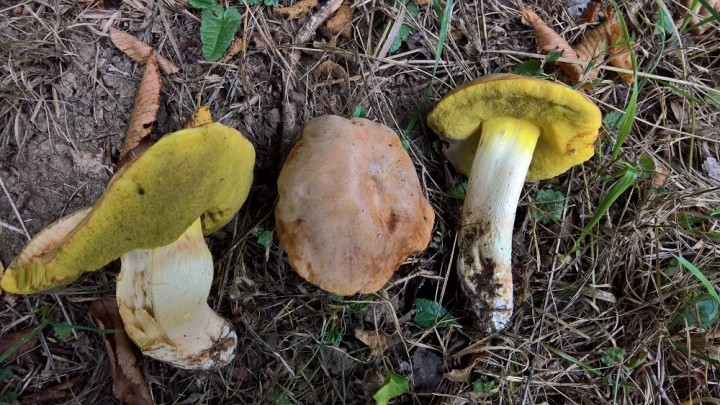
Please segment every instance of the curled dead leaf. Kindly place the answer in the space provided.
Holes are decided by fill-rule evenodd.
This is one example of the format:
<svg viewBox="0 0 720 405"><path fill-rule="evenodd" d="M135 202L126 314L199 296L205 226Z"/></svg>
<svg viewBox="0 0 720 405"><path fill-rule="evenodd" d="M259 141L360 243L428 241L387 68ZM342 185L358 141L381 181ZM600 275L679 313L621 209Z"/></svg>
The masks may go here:
<svg viewBox="0 0 720 405"><path fill-rule="evenodd" d="M113 393L116 398L124 403L140 405L154 404L149 389L139 368L137 359L127 334L122 331L110 334L102 334L105 345L111 365L111 374L113 378ZM102 329L125 329L119 314L117 303L114 297L108 297L93 302L90 307L90 312Z"/></svg>
<svg viewBox="0 0 720 405"><path fill-rule="evenodd" d="M317 80L324 78L347 79L349 76L343 67L336 63L330 60L326 60L321 63L316 67L312 70L313 77Z"/></svg>
<svg viewBox="0 0 720 405"><path fill-rule="evenodd" d="M333 16L327 21L325 26L329 34L333 35L338 35L346 39L351 37L352 30L351 26L352 14L352 10L349 4L344 3Z"/></svg>
<svg viewBox="0 0 720 405"><path fill-rule="evenodd" d="M81 390L79 389L85 382L87 378L79 376L80 377L75 377L57 385L46 388L31 394L25 395L18 400L19 405L52 405L69 401L76 397L76 393Z"/></svg>
<svg viewBox="0 0 720 405"><path fill-rule="evenodd" d="M628 43L628 39L624 34L621 27L617 22L616 16L614 19L614 24L610 25L608 42L610 45L609 52L609 64L612 66L625 69L632 70L632 63ZM619 76L624 80L627 85L631 85L635 79L632 73L620 73Z"/></svg>
<svg viewBox="0 0 720 405"><path fill-rule="evenodd" d="M272 10L276 13L284 16L290 20L295 19L302 15L310 12L313 8L317 6L319 0L301 0L291 6L287 7L277 7Z"/></svg>
<svg viewBox="0 0 720 405"><path fill-rule="evenodd" d="M234 38L227 51L223 57L221 58L220 63L227 63L235 56L239 53L244 51L245 47L245 44L243 40L239 38Z"/></svg>
<svg viewBox="0 0 720 405"><path fill-rule="evenodd" d="M362 330L358 327L355 331L355 337L357 338L370 348L372 355L378 357L382 356L390 341L390 336L380 330Z"/></svg>
<svg viewBox="0 0 720 405"><path fill-rule="evenodd" d="M0 338L0 354L4 353L14 345L26 338L26 341L11 354L2 364L6 364L11 362L34 348L38 343L38 339L37 334L32 334L34 328L30 327L19 331L9 333L1 337ZM1 270L2 265L0 265Z"/></svg>
<svg viewBox="0 0 720 405"><path fill-rule="evenodd" d="M160 91L162 84L154 51L151 51L147 61L140 85L137 91L130 119L124 140L120 152L120 157L117 168L118 169L125 163L149 147L151 143L150 134L152 130L152 126L156 119L159 108Z"/></svg>
<svg viewBox="0 0 720 405"><path fill-rule="evenodd" d="M134 36L120 30L110 27L108 31L111 40L115 46L135 61L139 63L146 63L150 55L153 51L153 48L144 43ZM157 63L164 74L168 75L177 73L180 69L166 58L158 54L157 59Z"/></svg>
<svg viewBox="0 0 720 405"><path fill-rule="evenodd" d="M533 11L528 7L523 7L521 11L524 22L532 28L536 38L538 51L544 54L550 54L554 52L559 52L562 57L577 60L578 56L575 51L564 39L551 28ZM566 62L559 62L558 66L562 72L563 76L574 83L578 83L582 78L584 69L584 65Z"/></svg>
<svg viewBox="0 0 720 405"><path fill-rule="evenodd" d="M443 374L443 378L455 382L461 382L459 383L467 382L472 371L474 367L472 365L467 367L461 368L457 368Z"/></svg>

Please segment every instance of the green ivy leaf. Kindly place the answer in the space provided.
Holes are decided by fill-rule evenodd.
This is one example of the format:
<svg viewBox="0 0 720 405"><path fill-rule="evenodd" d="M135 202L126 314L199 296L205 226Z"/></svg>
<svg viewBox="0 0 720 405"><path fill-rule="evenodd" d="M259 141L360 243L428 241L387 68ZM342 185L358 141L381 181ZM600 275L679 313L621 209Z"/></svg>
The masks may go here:
<svg viewBox="0 0 720 405"><path fill-rule="evenodd" d="M202 11L201 26L201 37L203 56L207 61L216 61L222 57L232 41L236 32L240 26L241 21L241 17L236 8L231 8L226 10L220 9L206 9Z"/></svg>
<svg viewBox="0 0 720 405"><path fill-rule="evenodd" d="M493 389L495 385L495 380L486 381L483 379L477 379L473 384L473 391L478 393L487 394L487 395L491 394Z"/></svg>
<svg viewBox="0 0 720 405"><path fill-rule="evenodd" d="M525 76L543 76L543 70L541 61L537 60L529 60L520 63L513 68L514 73Z"/></svg>
<svg viewBox="0 0 720 405"><path fill-rule="evenodd" d="M376 405L387 405L391 399L402 395L409 392L409 382L407 378L389 371L388 371L383 384L381 388L373 395L373 399L376 401Z"/></svg>
<svg viewBox="0 0 720 405"><path fill-rule="evenodd" d="M683 325L682 320L685 320L690 327L700 324L704 327L709 327L717 321L719 309L718 301L709 294L703 293L694 298L690 307L684 312L678 315L671 323L672 326L678 325Z"/></svg>
<svg viewBox="0 0 720 405"><path fill-rule="evenodd" d="M561 192L550 189L543 189L538 191L535 200L535 207L532 208L532 213L537 222L543 225L547 225L553 222L558 222L561 220L563 207L565 202L565 196Z"/></svg>
<svg viewBox="0 0 720 405"><path fill-rule="evenodd" d="M416 298L414 303L417 309L417 311L413 319L416 324L424 328L430 328L434 327L438 329L442 329L452 325L457 325L459 324L455 318L449 314L447 310L438 302L422 298Z"/></svg>
<svg viewBox="0 0 720 405"><path fill-rule="evenodd" d="M642 153L639 159L639 165L642 170L647 173L648 172L654 172L656 171L656 167L654 159L648 154L646 153Z"/></svg>

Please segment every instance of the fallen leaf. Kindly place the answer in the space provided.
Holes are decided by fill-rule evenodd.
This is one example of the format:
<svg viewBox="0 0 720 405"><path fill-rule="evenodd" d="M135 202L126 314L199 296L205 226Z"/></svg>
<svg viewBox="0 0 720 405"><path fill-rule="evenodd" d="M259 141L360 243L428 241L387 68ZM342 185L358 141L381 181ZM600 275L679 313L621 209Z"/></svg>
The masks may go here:
<svg viewBox="0 0 720 405"><path fill-rule="evenodd" d="M111 374L113 378L113 394L118 400L128 404L138 405L153 404L149 389L138 366L138 360L135 355L133 348L126 333L122 332L108 333L102 335L111 365ZM118 310L117 303L114 297L108 297L93 302L90 307L90 313L96 319L101 329L124 329Z"/></svg>
<svg viewBox="0 0 720 405"><path fill-rule="evenodd" d="M287 7L277 7L272 10L278 14L283 15L290 20L298 18L300 15L308 13L318 4L318 0L301 0L291 6Z"/></svg>
<svg viewBox="0 0 720 405"><path fill-rule="evenodd" d="M450 371L443 374L443 378L455 382L467 382L472 371L474 367L473 365L467 367L454 369Z"/></svg>
<svg viewBox="0 0 720 405"><path fill-rule="evenodd" d="M72 400L79 391L78 386L86 379L78 377L75 377L65 382L22 397L18 400L21 405L51 405Z"/></svg>
<svg viewBox="0 0 720 405"><path fill-rule="evenodd" d="M152 125L155 121L159 107L159 100L162 83L159 73L154 51L152 51L147 61L140 85L137 91L127 131L121 148L118 167L122 166L121 162L129 160L149 147L151 142L150 135L152 129Z"/></svg>
<svg viewBox="0 0 720 405"><path fill-rule="evenodd" d="M528 7L523 7L521 11L523 19L534 31L536 38L538 50L544 54L550 54L554 52L559 52L563 58L578 59L576 52L573 49L564 39L551 28L533 11ZM562 73L566 78L574 83L578 83L582 78L584 70L584 65L565 62L557 62Z"/></svg>
<svg viewBox="0 0 720 405"><path fill-rule="evenodd" d="M203 105L197 109L190 120L185 124L184 128L194 128L213 122L212 120L210 108L208 105Z"/></svg>
<svg viewBox="0 0 720 405"><path fill-rule="evenodd" d="M610 46L608 53L609 55L609 59L608 63L612 66L625 69L632 70L632 64L628 44L628 40L617 21L617 17L613 17L613 22L610 27L608 37L609 35L608 42ZM625 82L628 85L632 84L634 80L633 74L629 73L619 73L619 75Z"/></svg>
<svg viewBox="0 0 720 405"><path fill-rule="evenodd" d="M344 3L333 16L327 21L325 26L328 32L332 35L339 35L346 39L350 39L352 31L351 26L352 14L352 10L349 4Z"/></svg>
<svg viewBox="0 0 720 405"><path fill-rule="evenodd" d="M582 13L578 19L578 23L591 23L596 21L598 17L599 12L602 6L603 0L591 0L586 6Z"/></svg>
<svg viewBox="0 0 720 405"><path fill-rule="evenodd" d="M388 346L390 336L384 332L379 330L362 330L358 327L355 331L355 337L361 341L370 348L372 355L379 357L383 355L384 351Z"/></svg>
<svg viewBox="0 0 720 405"><path fill-rule="evenodd" d="M312 74L316 80L323 78L348 79L349 75L348 74L343 67L336 63L329 60L325 60L312 70Z"/></svg>
<svg viewBox="0 0 720 405"><path fill-rule="evenodd" d="M24 339L28 339L12 352L7 359L2 363L9 363L31 350L38 344L38 340L37 333L33 334L33 328L31 327L18 331L9 333L1 337L0 338L0 356L14 345Z"/></svg>
<svg viewBox="0 0 720 405"><path fill-rule="evenodd" d="M228 63L232 58L245 49L245 44L243 40L239 38L234 38L225 54L219 62L222 63Z"/></svg>
<svg viewBox="0 0 720 405"><path fill-rule="evenodd" d="M108 31L111 40L115 46L135 61L139 63L146 63L150 55L153 51L153 48L144 43L134 36L120 30L110 27ZM177 73L179 68L163 56L158 54L157 59L157 63L164 74L168 75Z"/></svg>

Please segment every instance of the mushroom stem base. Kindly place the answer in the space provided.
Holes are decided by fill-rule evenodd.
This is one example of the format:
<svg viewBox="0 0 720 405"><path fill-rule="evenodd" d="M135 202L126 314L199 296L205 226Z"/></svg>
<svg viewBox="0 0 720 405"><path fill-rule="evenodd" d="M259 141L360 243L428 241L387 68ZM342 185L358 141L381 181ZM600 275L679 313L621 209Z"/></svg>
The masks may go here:
<svg viewBox="0 0 720 405"><path fill-rule="evenodd" d="M489 333L500 331L507 326L513 311L513 290L511 260L513 227L518 202L540 132L539 128L530 122L508 117L501 117L485 121L482 128L482 133L472 166L462 215L457 266L461 282L479 318L481 327Z"/></svg>

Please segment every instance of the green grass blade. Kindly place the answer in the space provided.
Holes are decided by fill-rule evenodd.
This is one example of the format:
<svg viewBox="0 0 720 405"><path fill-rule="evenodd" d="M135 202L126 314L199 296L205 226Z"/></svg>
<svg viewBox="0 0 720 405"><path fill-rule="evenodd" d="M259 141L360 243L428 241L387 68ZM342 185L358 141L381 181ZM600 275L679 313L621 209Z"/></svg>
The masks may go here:
<svg viewBox="0 0 720 405"><path fill-rule="evenodd" d="M441 24L440 25L440 31L438 35L438 42L435 54L435 59L430 80L419 107L412 117L403 134L409 133L414 127L420 119L431 94L432 89L441 58L444 45L446 41L454 4L454 0L448 0L445 5L445 9L439 16ZM436 11L440 8L438 7Z"/></svg>
<svg viewBox="0 0 720 405"><path fill-rule="evenodd" d="M605 214L616 200L627 190L635 184L639 176L639 170L633 167L628 167L623 170L623 175L612 187L606 196L599 205L597 210L591 219L586 225L577 240L576 240L572 249L568 254L572 254L578 250L581 242L591 231Z"/></svg>
<svg viewBox="0 0 720 405"><path fill-rule="evenodd" d="M24 344L37 335L47 326L50 324L49 319L43 319L43 321L29 332L26 334L2 353L0 355L0 364L3 363L7 359Z"/></svg>
<svg viewBox="0 0 720 405"><path fill-rule="evenodd" d="M705 287L710 295L714 297L720 305L720 297L715 289L712 284L699 269L682 256L673 255L677 261L699 280Z"/></svg>
<svg viewBox="0 0 720 405"><path fill-rule="evenodd" d="M572 356L558 349L553 347L546 344L542 344L545 348L545 349L558 356L562 358L575 364L585 370L590 372L598 377L602 377L603 373L588 364L583 362Z"/></svg>
<svg viewBox="0 0 720 405"><path fill-rule="evenodd" d="M632 69L634 78L632 88L632 93L627 107L623 116L623 119L619 129L616 142L611 156L612 160L616 160L622 147L630 132L636 116L637 108L637 102L639 90L637 76L637 59L636 54L629 45L627 50L630 54ZM618 17L618 21L625 38L630 39L628 28L617 4L614 0L612 3Z"/></svg>

